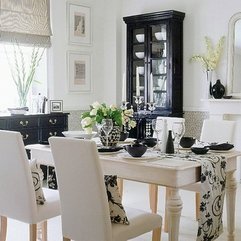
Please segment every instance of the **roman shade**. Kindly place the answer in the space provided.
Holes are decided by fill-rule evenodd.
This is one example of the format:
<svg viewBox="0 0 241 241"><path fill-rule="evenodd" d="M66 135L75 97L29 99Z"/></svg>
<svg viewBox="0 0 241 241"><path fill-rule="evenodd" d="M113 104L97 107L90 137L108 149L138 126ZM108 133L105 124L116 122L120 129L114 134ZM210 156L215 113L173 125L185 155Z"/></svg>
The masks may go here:
<svg viewBox="0 0 241 241"><path fill-rule="evenodd" d="M39 45L44 47L48 47L51 45L50 38L51 34L50 17L50 5L49 0L0 0L0 42L17 42L22 44L33 45Z"/></svg>

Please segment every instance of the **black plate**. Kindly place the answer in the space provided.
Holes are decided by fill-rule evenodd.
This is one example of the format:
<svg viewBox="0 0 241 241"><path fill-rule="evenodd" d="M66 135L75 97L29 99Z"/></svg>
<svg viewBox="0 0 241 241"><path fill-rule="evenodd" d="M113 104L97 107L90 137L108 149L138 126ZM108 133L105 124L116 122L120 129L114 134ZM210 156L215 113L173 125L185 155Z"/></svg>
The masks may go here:
<svg viewBox="0 0 241 241"><path fill-rule="evenodd" d="M229 150L235 147L234 146L234 145L227 143L221 143L223 144L211 145L210 144L209 149L212 150Z"/></svg>
<svg viewBox="0 0 241 241"><path fill-rule="evenodd" d="M98 147L98 152L116 152L124 148L122 147L112 147L108 148L104 147L100 147L99 149Z"/></svg>
<svg viewBox="0 0 241 241"><path fill-rule="evenodd" d="M195 153L196 154L203 155L201 154L206 154L208 152L209 148L205 147L191 147L191 151Z"/></svg>

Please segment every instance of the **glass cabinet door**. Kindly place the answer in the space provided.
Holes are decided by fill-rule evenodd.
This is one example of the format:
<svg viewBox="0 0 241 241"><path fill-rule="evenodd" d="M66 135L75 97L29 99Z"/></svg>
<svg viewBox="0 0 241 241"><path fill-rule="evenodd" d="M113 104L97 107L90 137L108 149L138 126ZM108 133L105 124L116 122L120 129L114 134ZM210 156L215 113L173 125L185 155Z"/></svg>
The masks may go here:
<svg viewBox="0 0 241 241"><path fill-rule="evenodd" d="M156 107L166 107L167 103L167 90L168 76L167 65L168 61L167 57L169 54L167 51L167 47L168 43L167 38L167 24L160 24L158 25L154 25L150 26L150 36L151 40L149 42L150 58L149 56L150 70L150 78L148 82L149 84L149 102L154 102Z"/></svg>

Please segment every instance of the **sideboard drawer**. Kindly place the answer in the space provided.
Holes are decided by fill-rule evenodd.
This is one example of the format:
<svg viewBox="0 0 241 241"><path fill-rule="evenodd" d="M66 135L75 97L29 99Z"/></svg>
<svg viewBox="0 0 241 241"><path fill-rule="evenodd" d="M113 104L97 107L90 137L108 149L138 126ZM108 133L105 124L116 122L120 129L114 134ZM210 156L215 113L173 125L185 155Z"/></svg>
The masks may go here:
<svg viewBox="0 0 241 241"><path fill-rule="evenodd" d="M54 136L63 136L62 132L64 131L64 128L49 128L45 129L41 129L40 132L40 140L45 141L47 141L49 137Z"/></svg>
<svg viewBox="0 0 241 241"><path fill-rule="evenodd" d="M9 124L9 129L14 130L16 130L24 128L37 128L38 126L38 119L36 118L20 117L16 118L14 118L10 119Z"/></svg>
<svg viewBox="0 0 241 241"><path fill-rule="evenodd" d="M34 143L38 143L39 138L38 133L35 129L23 129L18 131L21 133L25 146L26 145Z"/></svg>
<svg viewBox="0 0 241 241"><path fill-rule="evenodd" d="M61 126L65 126L66 124L66 116L49 116L47 117L41 118L40 121L40 127L50 127Z"/></svg>

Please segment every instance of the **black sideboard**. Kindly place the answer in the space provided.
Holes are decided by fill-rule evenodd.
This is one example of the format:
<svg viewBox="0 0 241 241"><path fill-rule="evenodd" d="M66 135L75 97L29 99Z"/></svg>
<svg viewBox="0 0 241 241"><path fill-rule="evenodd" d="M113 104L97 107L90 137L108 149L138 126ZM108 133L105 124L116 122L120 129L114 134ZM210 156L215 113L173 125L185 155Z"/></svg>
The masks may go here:
<svg viewBox="0 0 241 241"><path fill-rule="evenodd" d="M42 143L47 142L49 137L54 136L63 136L62 132L68 129L68 117L69 113L53 113L49 114L37 114L15 115L0 115L0 129L5 130L19 131L21 133L25 145L31 144Z"/></svg>

